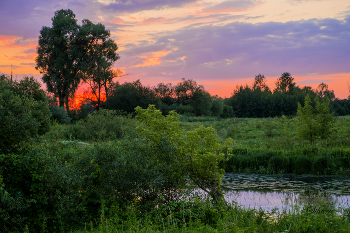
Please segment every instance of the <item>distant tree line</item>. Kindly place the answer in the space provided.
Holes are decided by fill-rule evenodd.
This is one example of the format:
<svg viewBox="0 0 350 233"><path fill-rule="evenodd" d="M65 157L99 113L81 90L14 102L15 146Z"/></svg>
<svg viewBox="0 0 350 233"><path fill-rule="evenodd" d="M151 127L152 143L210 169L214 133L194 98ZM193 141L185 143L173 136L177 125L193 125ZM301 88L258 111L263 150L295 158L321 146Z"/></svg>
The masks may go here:
<svg viewBox="0 0 350 233"><path fill-rule="evenodd" d="M337 115L350 115L350 100L348 99L340 100L335 98L334 91L329 89L327 84L322 82L314 91L310 86L305 86L302 88L298 87L290 73L285 72L277 79L275 88L272 92L265 83L266 78L262 75L256 75L252 88L247 85L243 86L237 86L233 94L230 98L224 100L225 104L232 106L235 117L272 117L285 115L288 116L297 115L298 103L304 104L304 100L308 95L312 100L317 96L323 100L327 95L331 102L331 110Z"/></svg>
<svg viewBox="0 0 350 233"><path fill-rule="evenodd" d="M327 95L331 102L331 110L337 115L346 115L350 114L350 99L340 100L335 98L334 91L329 89L327 84L321 82L315 91L309 85L302 88L297 86L291 74L286 72L281 75L276 82L276 88L272 91L268 88L264 75L256 75L253 85L237 86L233 92L231 97L224 99L217 96L212 96L205 90L203 86L196 83L196 81L183 79L176 85L161 83L154 87L143 86L139 80L122 84L117 82L111 86L110 95L105 103L101 104L104 108L121 110L130 113L134 112L135 107L140 106L145 108L150 104L154 104L165 115L174 110L180 114L190 116L212 116L224 118L233 117L243 117L256 118L282 116L283 115L292 116L297 114L298 107L298 103L304 105L304 101L307 95L313 100L317 96L323 100Z"/></svg>

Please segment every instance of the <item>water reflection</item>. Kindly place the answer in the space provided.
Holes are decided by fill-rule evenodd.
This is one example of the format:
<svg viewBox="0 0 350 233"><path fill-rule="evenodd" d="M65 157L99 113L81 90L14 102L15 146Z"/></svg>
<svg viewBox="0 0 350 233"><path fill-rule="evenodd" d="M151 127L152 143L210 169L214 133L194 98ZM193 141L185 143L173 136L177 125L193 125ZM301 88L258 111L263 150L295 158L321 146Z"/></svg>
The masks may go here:
<svg viewBox="0 0 350 233"><path fill-rule="evenodd" d="M324 203L333 204L335 207L350 208L350 177L344 177L317 176L299 175L272 175L242 174L231 174L227 173L223 178L223 182L222 186L225 192L225 199L229 202L236 202L240 205L246 208L252 208L257 209L261 208L264 210L271 211L276 208L280 211L284 210L293 211L297 206L301 207L311 203Z"/></svg>

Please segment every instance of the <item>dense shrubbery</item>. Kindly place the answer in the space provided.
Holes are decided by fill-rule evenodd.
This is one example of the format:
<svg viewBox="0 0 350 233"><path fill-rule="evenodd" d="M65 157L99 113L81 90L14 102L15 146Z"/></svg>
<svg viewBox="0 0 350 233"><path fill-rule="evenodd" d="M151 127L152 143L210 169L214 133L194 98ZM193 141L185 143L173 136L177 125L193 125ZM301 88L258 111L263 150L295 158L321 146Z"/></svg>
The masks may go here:
<svg viewBox="0 0 350 233"><path fill-rule="evenodd" d="M119 208L128 208L134 203L142 213L152 211L157 205L162 205L172 201L179 200L187 191L181 188L188 182L187 177L219 201L222 197L221 190L219 185L223 171L218 168L218 162L222 156L216 153L219 145L213 136L214 130L209 128L201 128L197 130L188 132L183 136L179 127L176 112L164 118L152 105L148 110L138 109L137 114L138 124L137 137L132 138L122 134L118 135L125 124L136 121L116 115L116 111L102 110L73 125L64 126L69 131L80 130L89 125L91 131L106 132L108 128L115 127L114 135L106 135L100 139L108 140L123 136L125 140L116 140L98 144L79 143L78 141L44 142L28 147L21 155L9 154L0 156L1 192L5 194L0 203L1 224L5 231L22 231L26 225L34 232L42 231L46 228L52 232L65 231L75 227L82 227L83 223L92 221L94 215L104 208L108 209ZM51 131L45 138L51 139ZM88 134L79 132L75 136ZM97 140L94 135L88 139ZM129 130L127 135L132 136Z"/></svg>
<svg viewBox="0 0 350 233"><path fill-rule="evenodd" d="M39 89L40 85L34 82L33 78L26 78L19 83L13 82L9 79L3 76L0 79L0 132L1 130L0 139L0 153L10 153L17 149L19 144L28 140L29 138L44 134L49 130L50 122L50 112L45 101L45 93Z"/></svg>
<svg viewBox="0 0 350 233"><path fill-rule="evenodd" d="M55 106L49 106L49 108L51 112L52 116L51 115L51 120L61 124L69 124L71 122L71 118L68 115L66 111L63 107Z"/></svg>
<svg viewBox="0 0 350 233"><path fill-rule="evenodd" d="M136 201L140 206L139 211L148 211L154 208L157 204L166 203L170 200L176 200L182 193L178 193L180 183L175 183L179 180L170 166L164 166L173 158L165 155L160 167L150 161L151 156L149 148L140 146L138 142L123 141L119 143L108 143L92 146L76 143L58 143L47 146L43 145L36 147L22 155L0 155L0 172L4 186L4 190L7 194L1 201L1 225L8 231L23 230L26 224L34 232L39 232L44 226L52 232L66 231L72 227L82 227L84 222L91 222L93 216L100 211L103 204L107 209L116 206L123 208Z"/></svg>

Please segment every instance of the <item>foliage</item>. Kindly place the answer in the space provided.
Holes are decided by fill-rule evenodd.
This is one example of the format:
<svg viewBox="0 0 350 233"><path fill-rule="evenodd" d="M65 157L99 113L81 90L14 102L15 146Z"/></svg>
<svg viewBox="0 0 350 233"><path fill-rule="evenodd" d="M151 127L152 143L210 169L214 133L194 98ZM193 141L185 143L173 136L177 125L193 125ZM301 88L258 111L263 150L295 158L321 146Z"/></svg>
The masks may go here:
<svg viewBox="0 0 350 233"><path fill-rule="evenodd" d="M293 83L294 79L289 72L285 72L281 74L281 75L278 79L276 83L276 87L275 92L279 92L291 94L293 93L296 84L294 81Z"/></svg>
<svg viewBox="0 0 350 233"><path fill-rule="evenodd" d="M223 154L219 153L220 146L217 137L213 128L200 127L193 131L182 132L179 126L179 116L176 112L172 111L167 116L163 116L160 111L155 109L155 106L150 105L146 110L139 107L136 108L136 119L144 123L137 128L154 150L153 154L155 161L160 161L164 154L160 149L164 144L170 147L170 155L176 158L171 165L183 178L188 176L194 184L198 185L201 189L210 194L214 201L219 201L222 197L220 186L223 170L218 168L218 164L223 158Z"/></svg>
<svg viewBox="0 0 350 233"><path fill-rule="evenodd" d="M162 205L171 200L178 200L185 191L179 191L180 183L175 182L180 179L172 167L166 165L172 163L173 158L165 154L159 165L152 163L152 149L141 146L138 141L125 140L117 143L108 142L97 145L82 144L75 142L60 142L47 144L43 143L34 146L21 155L0 155L1 192L7 196L1 196L0 209L0 224L10 232L21 230L27 225L34 232L42 231L44 226L51 232L61 232L78 227L82 227L84 222L90 222L95 214L103 208L109 209L115 207L126 208L132 204L138 205L141 212L149 211L157 205Z"/></svg>
<svg viewBox="0 0 350 233"><path fill-rule="evenodd" d="M25 95L30 96L36 101L38 101L47 102L47 98L45 93L44 90L41 89L41 86L39 82L34 79L34 77L23 77L25 78L19 81L21 82L13 82L13 85L15 92L16 95L25 96Z"/></svg>
<svg viewBox="0 0 350 233"><path fill-rule="evenodd" d="M79 47L80 40L77 36L80 27L77 25L74 13L70 10L57 10L52 20L52 27L43 27L40 32L38 51L38 56L36 59L37 68L43 76L42 78L47 87L48 92L54 93L59 99L59 103L60 107L64 107L64 103L66 106L66 110L69 111L68 98L73 95L80 82L80 78L79 73L81 69L81 62L84 58Z"/></svg>
<svg viewBox="0 0 350 233"><path fill-rule="evenodd" d="M214 116L221 116L223 113L224 103L223 99L216 96L212 99L211 109L210 107L211 115Z"/></svg>
<svg viewBox="0 0 350 233"><path fill-rule="evenodd" d="M170 202L167 206L162 206L158 209L144 215L140 215L135 209L128 209L125 213L120 210L115 212L114 217L106 218L102 213L99 220L99 224L96 228L91 224L87 224L84 229L75 232L79 233L108 232L217 232L301 232L347 232L350 228L349 218L345 215L340 216L336 214L336 209L332 206L321 205L319 206L312 205L303 207L298 213L291 213L286 211L279 213L274 210L270 212L261 210L245 209L234 204L227 207L218 208L209 204L204 200L194 198L187 201Z"/></svg>
<svg viewBox="0 0 350 233"><path fill-rule="evenodd" d="M154 104L156 101L156 97L154 91L150 87L142 86L140 79L136 81L131 83L125 83L121 85L118 83L115 84L114 89L105 104L107 109L117 110L121 110L130 113L134 113L135 108L138 106L145 108L150 104Z"/></svg>
<svg viewBox="0 0 350 233"><path fill-rule="evenodd" d="M76 123L71 126L69 133L72 138L85 141L103 141L114 140L122 138L126 133L131 136L134 131L135 126L135 122L120 114L122 113L115 110L100 109L100 111L96 111L89 115L85 118L76 122Z"/></svg>
<svg viewBox="0 0 350 233"><path fill-rule="evenodd" d="M64 108L57 106L49 106L50 111L52 115L51 117L51 121L52 121L56 120L58 123L63 124L69 124L71 122L71 118L69 117L68 116L67 112Z"/></svg>
<svg viewBox="0 0 350 233"><path fill-rule="evenodd" d="M333 114L330 111L329 105L330 101L327 96L321 104L317 96L315 99L315 108L313 108L311 104L311 100L308 95L305 99L306 100L303 108L299 102L298 107L298 118L300 125L298 128L298 135L302 138L308 140L312 143L318 138L324 139L329 137L331 133L332 128L334 124Z"/></svg>
<svg viewBox="0 0 350 233"><path fill-rule="evenodd" d="M120 58L116 52L118 48L116 44L110 37L110 32L106 30L104 25L100 24L94 24L88 20L83 20L83 23L79 31L78 36L83 42L81 48L85 53L86 59L84 59L83 66L85 71L84 74L84 81L90 84L92 92L95 96L97 100L96 107L98 111L101 105L101 93L103 87L106 95L108 95L108 89L113 80L114 74L112 70L112 66L114 62Z"/></svg>
<svg viewBox="0 0 350 233"><path fill-rule="evenodd" d="M233 138L234 144L231 148L233 156L228 156L224 161L220 162L220 166L227 172L271 174L282 173L286 174L290 173L307 174L350 175L350 153L348 149L350 145L350 132L348 129L350 125L349 117L336 117L334 124L334 133L331 138L323 140L316 140L311 146L308 141L300 140L297 136L298 121L297 117L262 118L262 119L249 118L211 119L208 122L208 117L198 117L194 119L188 118L186 122L181 122L180 125L186 131L190 131L195 129L202 125L205 127L213 127L218 136L221 143L229 137ZM325 156L332 159L332 164L325 169L320 166L313 169L312 165L317 158ZM278 166L268 166L270 159L274 156L282 157L287 159L288 163L276 163ZM225 149L221 151L225 154Z"/></svg>
<svg viewBox="0 0 350 233"><path fill-rule="evenodd" d="M45 102L41 101L35 101L30 92L23 94L23 90L18 88L18 86L23 87L26 85L19 85L10 81L10 80L5 79L0 82L0 132L1 130L0 139L0 153L9 153L16 150L21 143L26 142L29 138L44 134L49 130L50 122L50 112ZM36 90L35 89L26 89L29 90Z"/></svg>

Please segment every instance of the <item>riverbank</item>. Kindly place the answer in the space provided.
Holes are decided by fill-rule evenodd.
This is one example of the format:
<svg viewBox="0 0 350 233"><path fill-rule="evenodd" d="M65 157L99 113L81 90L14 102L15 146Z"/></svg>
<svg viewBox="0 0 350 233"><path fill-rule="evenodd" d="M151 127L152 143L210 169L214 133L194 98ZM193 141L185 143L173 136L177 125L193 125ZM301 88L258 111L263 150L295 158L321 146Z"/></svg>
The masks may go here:
<svg viewBox="0 0 350 233"><path fill-rule="evenodd" d="M321 204L319 205L309 205L304 207L297 213L291 213L286 211L278 214L274 211L267 211L243 208L237 205L219 206L214 207L209 203L203 200L194 199L186 202L172 202L153 211L144 215L137 212L135 209L125 213L117 212L114 217L106 218L101 214L98 226L94 226L94 223L87 224L83 230L75 231L75 233L83 233L126 232L227 232L350 232L350 222L349 209L345 211L343 215L338 215L334 207Z"/></svg>

